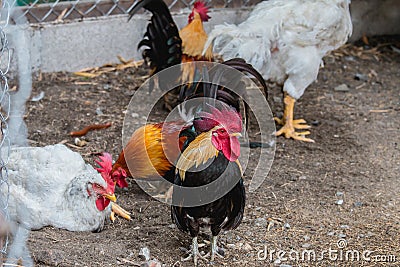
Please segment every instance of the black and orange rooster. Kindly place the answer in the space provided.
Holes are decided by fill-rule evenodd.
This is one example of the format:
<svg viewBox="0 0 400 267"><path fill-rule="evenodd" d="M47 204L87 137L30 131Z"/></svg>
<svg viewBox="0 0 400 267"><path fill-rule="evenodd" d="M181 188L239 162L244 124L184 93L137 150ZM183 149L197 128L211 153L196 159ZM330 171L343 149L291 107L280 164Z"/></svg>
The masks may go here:
<svg viewBox="0 0 400 267"><path fill-rule="evenodd" d="M124 148L119 155L110 172L118 187L127 187L126 177L131 177L137 179L144 179L162 176L171 183L174 179L174 166L183 148L184 144L194 139L201 129L192 129L194 125L192 120L197 114L189 114L196 108L192 107L188 114L180 113L186 118L179 121L147 124L141 127L134 132ZM184 85L179 88L181 94L186 99L201 97L215 98L234 108L239 112L241 99L245 94L245 85L239 82L232 82L232 84L242 95L233 94L230 90L214 84L200 81L191 86ZM254 75L260 82L264 82L261 76L252 66L245 63L238 59L223 62L224 64L240 71L249 73ZM219 80L223 79L223 72L214 76L215 80Z"/></svg>
<svg viewBox="0 0 400 267"><path fill-rule="evenodd" d="M193 129L192 124L182 120L182 122L169 122L154 124L148 124L135 131L112 167L111 174L119 187L127 187L126 177L132 177L138 179L146 179L161 176L172 183L174 179L175 164L184 143L188 143L195 138L197 134L203 132L198 129ZM191 60L211 60L211 57L201 58L196 56L201 55L200 47L196 55L189 57L187 51L195 50L185 50L186 45L182 46L182 41L179 32L165 3L161 0L143 0L134 6L130 13L132 17L142 6L153 13L144 38L138 45L148 47L143 52L144 60L149 63L152 70L150 74L154 74L174 65ZM215 86L200 79L188 80L184 69L179 74L179 79L188 81L176 89L180 94L179 101L199 97L208 97L215 98L233 107L239 112L241 99L246 97L246 88L239 75L237 81L228 80L239 94L234 94L229 90L220 86ZM262 85L266 93L267 87L263 78L253 67L241 59L233 59L221 63L239 71L253 75ZM208 19L207 10L203 4L197 4L189 17L189 24L181 32L183 38L192 27L200 27L199 16L204 22ZM221 73L215 76L214 84L219 84L215 82L226 77ZM189 114L186 116L193 118L195 114ZM245 114L247 119L246 109ZM205 34L204 43L206 38Z"/></svg>
<svg viewBox="0 0 400 267"><path fill-rule="evenodd" d="M110 173L119 188L128 186L126 178L131 177L137 179L149 179L161 177L172 183L175 177L175 165L181 152L187 144L191 142L199 134L205 131L202 127L197 127L198 123L196 119L193 123L193 118L198 117L198 114L190 114L194 110L199 110L198 107L191 107L188 114L182 112L183 117L181 121L167 122L152 124L147 124L141 127L134 132L110 170ZM198 97L214 98L230 106L238 112L240 112L240 104L241 98L245 96L245 84L241 82L238 77L238 81L230 80L233 88L240 94L232 93L229 89L216 85L218 81L225 79L224 72L213 75L213 82L196 81L193 86L181 86L179 89L186 100ZM267 89L264 81L259 73L251 66L239 59L224 62L224 64L242 72L253 74ZM121 217L129 218L122 209L119 209L118 205L114 204L115 210ZM170 197L170 190L163 197L168 200ZM210 69L211 75L214 69ZM247 118L247 114L245 109L244 111ZM121 214L118 210L122 210Z"/></svg>
<svg viewBox="0 0 400 267"><path fill-rule="evenodd" d="M203 2L199 1L195 2L192 11L189 15L187 25L179 31L174 21L166 4L161 0L142 0L135 5L130 12L130 18L142 7L149 11L153 14L151 21L148 25L144 38L138 45L138 50L142 47L147 47L142 53L144 60L151 67L150 75L155 74L164 69L177 64L198 61L213 61L212 48L207 49L203 55L204 46L208 37L203 27L203 22L207 22L210 17L208 15L208 8ZM181 66L182 72L177 78L182 82L190 84L194 81L195 75L200 75L194 64L184 64ZM164 97L165 107L170 110L177 105L177 90L167 92ZM159 84L160 88L164 90L165 85Z"/></svg>
<svg viewBox="0 0 400 267"><path fill-rule="evenodd" d="M199 254L197 238L201 227L210 227L212 232L211 247L211 262L217 254L218 256L217 238L221 230L231 230L236 228L242 221L245 203L245 190L242 177L242 169L238 159L240 155L240 144L238 138L241 134L242 128L242 120L240 114L232 107L224 106L220 110L211 106L211 113L200 112L200 119L194 121L195 128L201 132L187 147L177 161L176 170L175 185L188 188L207 186L203 189L186 194L178 187L174 188L173 199L174 204L171 208L171 214L174 222L181 231L189 232L192 238L192 253L186 260L193 257L195 267L199 258L204 258ZM210 183L219 182L211 186ZM205 196L209 196L210 200Z"/></svg>

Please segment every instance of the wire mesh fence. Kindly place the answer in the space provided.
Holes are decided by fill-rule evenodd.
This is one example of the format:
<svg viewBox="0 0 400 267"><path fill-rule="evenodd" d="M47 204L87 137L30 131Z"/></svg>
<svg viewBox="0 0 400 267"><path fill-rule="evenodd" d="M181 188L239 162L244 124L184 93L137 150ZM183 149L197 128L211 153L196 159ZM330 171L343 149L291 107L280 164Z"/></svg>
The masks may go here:
<svg viewBox="0 0 400 267"><path fill-rule="evenodd" d="M8 236L5 229L5 224L8 219L8 214L7 210L8 206L9 189L8 180L8 172L7 168L8 156L10 148L10 138L8 135L8 126L7 121L9 116L10 106L10 99L7 75L10 66L11 56L11 52L9 48L7 37L5 31L9 22L11 6L10 2L6 1L1 1L0 20L0 264L5 253L6 253L8 244Z"/></svg>
<svg viewBox="0 0 400 267"><path fill-rule="evenodd" d="M79 19L94 17L99 17L128 14L134 4L141 0L78 0L74 1L52 0L17 0L17 4L22 11L22 15L27 17L29 23L37 23L59 21ZM257 0L204 0L211 8L238 8L253 5L261 1ZM171 10L178 10L187 7L192 7L195 0L166 0L165 2L168 4Z"/></svg>

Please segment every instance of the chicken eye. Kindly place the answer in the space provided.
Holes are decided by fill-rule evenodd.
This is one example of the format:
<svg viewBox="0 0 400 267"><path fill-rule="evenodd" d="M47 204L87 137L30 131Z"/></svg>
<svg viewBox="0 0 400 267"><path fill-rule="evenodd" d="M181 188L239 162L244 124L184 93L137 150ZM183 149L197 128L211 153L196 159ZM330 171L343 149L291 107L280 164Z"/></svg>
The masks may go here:
<svg viewBox="0 0 400 267"><path fill-rule="evenodd" d="M100 185L98 184L93 184L95 189L101 190L102 189L104 188Z"/></svg>
<svg viewBox="0 0 400 267"><path fill-rule="evenodd" d="M220 129L220 133L225 133L227 131L224 129Z"/></svg>

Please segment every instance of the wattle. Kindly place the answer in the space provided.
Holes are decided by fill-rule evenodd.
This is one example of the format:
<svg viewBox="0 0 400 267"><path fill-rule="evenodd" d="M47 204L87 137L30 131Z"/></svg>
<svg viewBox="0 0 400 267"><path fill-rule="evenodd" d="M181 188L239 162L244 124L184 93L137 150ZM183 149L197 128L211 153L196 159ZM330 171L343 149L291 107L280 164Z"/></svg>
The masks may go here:
<svg viewBox="0 0 400 267"><path fill-rule="evenodd" d="M117 185L121 188L129 187L128 186L128 184L125 178L121 178L117 180Z"/></svg>
<svg viewBox="0 0 400 267"><path fill-rule="evenodd" d="M118 170L114 171L112 175L114 181L116 181L116 185L121 188L129 187L128 186L128 184L126 180L127 175L125 170L121 169L123 168L118 168Z"/></svg>
<svg viewBox="0 0 400 267"><path fill-rule="evenodd" d="M235 161L239 158L240 154L240 143L237 137L233 137L231 138L231 142L232 156L231 161Z"/></svg>
<svg viewBox="0 0 400 267"><path fill-rule="evenodd" d="M110 200L103 197L99 197L96 201L96 206L99 211L102 211L109 205L110 201Z"/></svg>
<svg viewBox="0 0 400 267"><path fill-rule="evenodd" d="M240 145L239 141L237 137L231 137L229 143L223 146L222 147L222 151L226 158L230 161L236 161L240 155Z"/></svg>

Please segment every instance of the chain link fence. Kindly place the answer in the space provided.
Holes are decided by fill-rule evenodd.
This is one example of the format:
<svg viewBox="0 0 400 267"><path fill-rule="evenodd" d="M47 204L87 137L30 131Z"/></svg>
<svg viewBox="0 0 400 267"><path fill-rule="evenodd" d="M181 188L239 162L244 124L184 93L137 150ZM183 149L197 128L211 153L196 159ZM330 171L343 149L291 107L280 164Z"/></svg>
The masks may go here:
<svg viewBox="0 0 400 267"><path fill-rule="evenodd" d="M7 37L5 31L9 23L11 5L9 1L1 1L0 18L0 266L6 253L8 244L8 237L6 223L8 220L8 212L7 214L9 192L7 164L10 147L10 138L8 135L8 125L7 121L9 117L10 107L10 98L7 75L10 66L11 56L11 52L9 48Z"/></svg>
<svg viewBox="0 0 400 267"><path fill-rule="evenodd" d="M52 0L17 0L17 4L22 11L22 15L27 17L29 23L58 22L68 20L81 19L93 17L101 17L115 15L121 15L128 14L131 9L138 0L78 0L74 1ZM253 5L261 1L259 0L204 0L211 8L239 8ZM183 8L188 8L192 7L195 0L165 0L165 1L173 12Z"/></svg>

